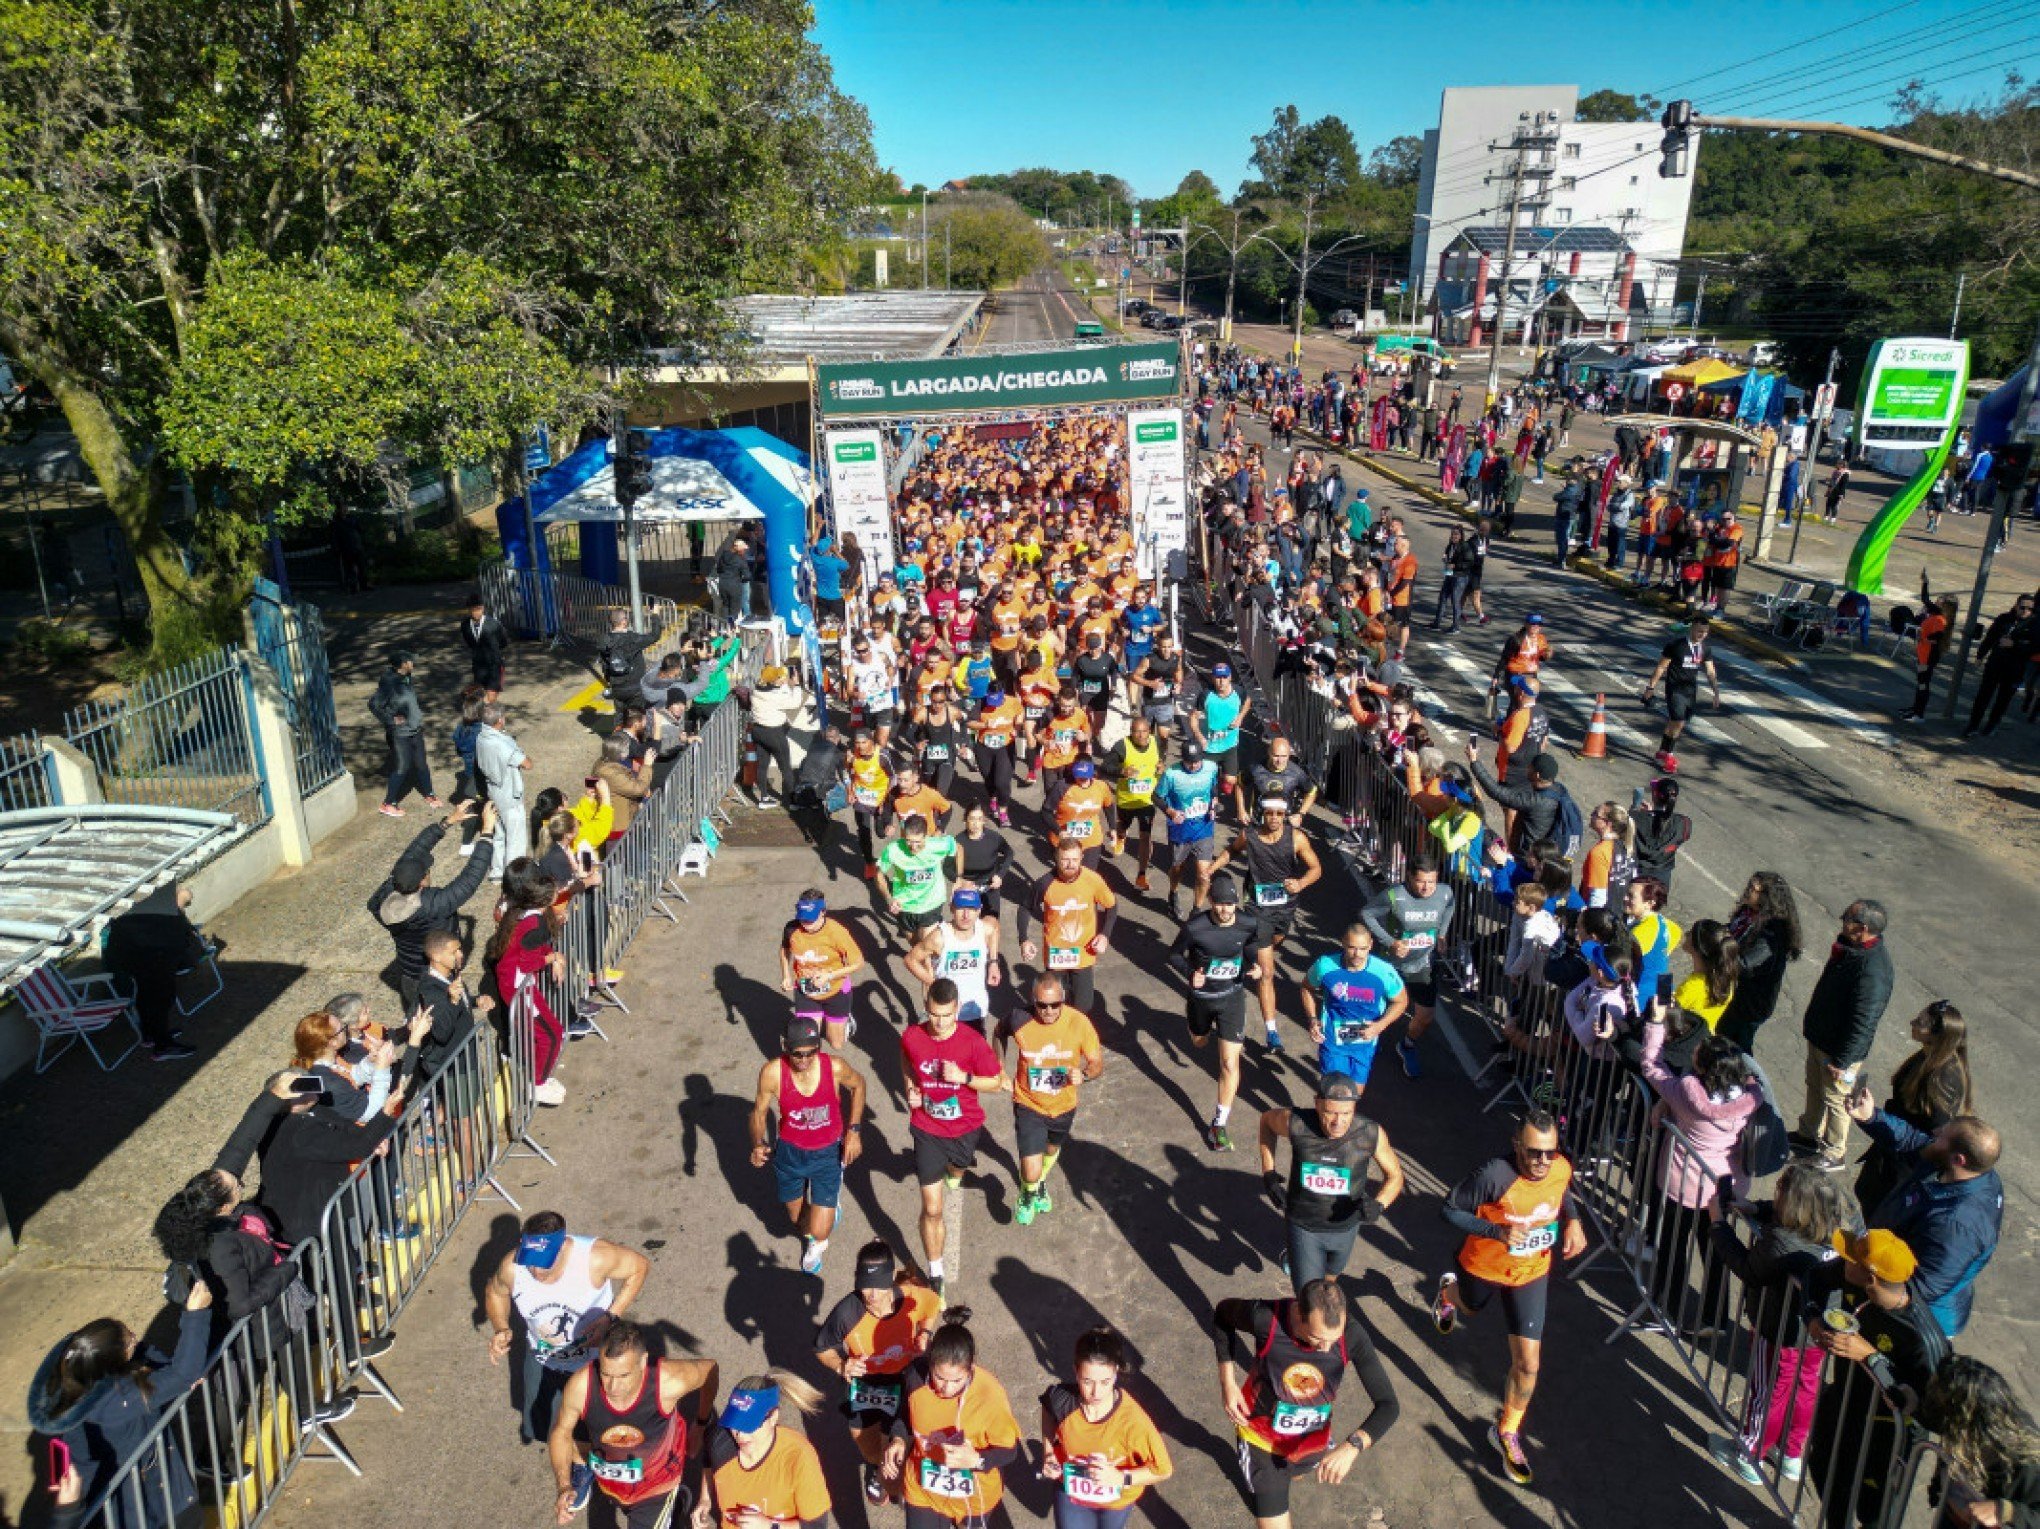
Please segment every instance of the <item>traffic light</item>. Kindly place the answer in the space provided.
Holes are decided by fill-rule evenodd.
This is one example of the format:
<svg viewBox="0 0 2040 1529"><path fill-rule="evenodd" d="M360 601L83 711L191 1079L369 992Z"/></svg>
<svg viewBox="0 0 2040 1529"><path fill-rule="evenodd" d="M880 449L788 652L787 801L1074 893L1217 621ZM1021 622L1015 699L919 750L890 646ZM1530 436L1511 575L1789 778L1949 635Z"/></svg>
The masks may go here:
<svg viewBox="0 0 2040 1529"><path fill-rule="evenodd" d="M630 508L652 489L649 437L643 431L627 430L615 437L614 483L616 501L620 507Z"/></svg>
<svg viewBox="0 0 2040 1529"><path fill-rule="evenodd" d="M1658 172L1661 178L1683 178L1689 171L1691 136L1695 129L1692 102L1680 99L1667 105L1660 120L1665 133L1661 140L1661 157Z"/></svg>

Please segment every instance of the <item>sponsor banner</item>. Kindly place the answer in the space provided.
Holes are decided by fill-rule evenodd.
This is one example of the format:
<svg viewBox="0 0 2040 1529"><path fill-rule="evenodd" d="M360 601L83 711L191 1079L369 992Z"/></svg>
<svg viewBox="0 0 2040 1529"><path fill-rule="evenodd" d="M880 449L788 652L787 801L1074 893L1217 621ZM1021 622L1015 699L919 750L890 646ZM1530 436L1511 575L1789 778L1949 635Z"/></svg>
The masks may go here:
<svg viewBox="0 0 2040 1529"><path fill-rule="evenodd" d="M1968 372L1968 342L1937 339L1888 339L1878 342L1866 370L1857 438L1859 446L1926 451L1938 446L1960 417Z"/></svg>
<svg viewBox="0 0 2040 1529"><path fill-rule="evenodd" d="M1129 486L1138 573L1145 578L1154 579L1170 573L1171 555L1183 553L1187 540L1186 481L1183 414L1180 408L1131 410L1127 414L1129 449Z"/></svg>
<svg viewBox="0 0 2040 1529"><path fill-rule="evenodd" d="M818 407L824 419L903 417L1175 398L1181 390L1179 346L1172 342L1081 347L1020 355L965 355L918 361L824 364L816 366Z"/></svg>
<svg viewBox="0 0 2040 1529"><path fill-rule="evenodd" d="M829 484L836 537L853 532L864 555L867 583L893 567L895 562L882 431L872 428L827 431L824 436L825 467Z"/></svg>

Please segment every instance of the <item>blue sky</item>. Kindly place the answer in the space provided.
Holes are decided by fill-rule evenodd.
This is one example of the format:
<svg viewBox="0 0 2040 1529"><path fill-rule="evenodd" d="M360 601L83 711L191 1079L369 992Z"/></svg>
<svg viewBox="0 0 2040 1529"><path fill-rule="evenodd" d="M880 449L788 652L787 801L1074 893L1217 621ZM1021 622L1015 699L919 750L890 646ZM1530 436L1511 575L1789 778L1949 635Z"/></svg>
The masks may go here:
<svg viewBox="0 0 2040 1529"><path fill-rule="evenodd" d="M1190 168L1205 169L1229 195L1246 173L1251 135L1264 131L1276 106L1294 101L1306 121L1331 113L1347 120L1364 152L1390 137L1436 125L1439 91L1447 85L1567 83L1692 98L1704 111L1882 123L1887 101L1908 78L1919 78L1958 102L1995 94L2007 64L2040 73L2040 20L2032 0L1652 0L1636 3L1383 0L1169 0L1028 0L816 0L816 37L834 61L839 84L871 111L878 157L911 184L1038 165L1122 174L1142 196L1166 195Z"/></svg>

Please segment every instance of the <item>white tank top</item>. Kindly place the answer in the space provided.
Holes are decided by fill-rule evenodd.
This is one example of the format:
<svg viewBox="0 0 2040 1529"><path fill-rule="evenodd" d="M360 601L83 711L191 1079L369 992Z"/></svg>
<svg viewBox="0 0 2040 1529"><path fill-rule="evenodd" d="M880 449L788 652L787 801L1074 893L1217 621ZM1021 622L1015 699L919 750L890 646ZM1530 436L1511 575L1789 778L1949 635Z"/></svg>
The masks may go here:
<svg viewBox="0 0 2040 1529"><path fill-rule="evenodd" d="M946 920L938 926L941 950L932 964L936 977L949 977L957 986L960 1015L974 1004L979 1014L989 1012L989 995L987 983L988 943L981 922L970 938L959 935L953 924Z"/></svg>
<svg viewBox="0 0 2040 1529"><path fill-rule="evenodd" d="M557 1280L541 1281L522 1265L513 1266L512 1302L525 1324L535 1358L548 1369L569 1373L579 1370L588 1361L587 1337L614 1297L610 1282L595 1283L591 1276L591 1258L595 1237L569 1236L564 1254L566 1268Z"/></svg>

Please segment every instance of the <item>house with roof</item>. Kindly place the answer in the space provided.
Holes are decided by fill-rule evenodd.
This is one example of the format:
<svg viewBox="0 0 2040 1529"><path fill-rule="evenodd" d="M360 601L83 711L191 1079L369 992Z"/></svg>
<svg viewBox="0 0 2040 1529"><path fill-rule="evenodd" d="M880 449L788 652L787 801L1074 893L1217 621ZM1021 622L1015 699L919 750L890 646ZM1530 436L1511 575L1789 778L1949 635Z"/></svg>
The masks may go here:
<svg viewBox="0 0 2040 1529"><path fill-rule="evenodd" d="M1549 345L1570 337L1624 342L1641 335L1654 309L1648 280L1639 278L1637 250L1620 234L1604 226L1518 227L1511 254L1505 227L1484 225L1462 228L1440 254L1433 287L1439 337L1449 343L1480 345L1491 341L1498 321L1506 326L1503 344Z"/></svg>

